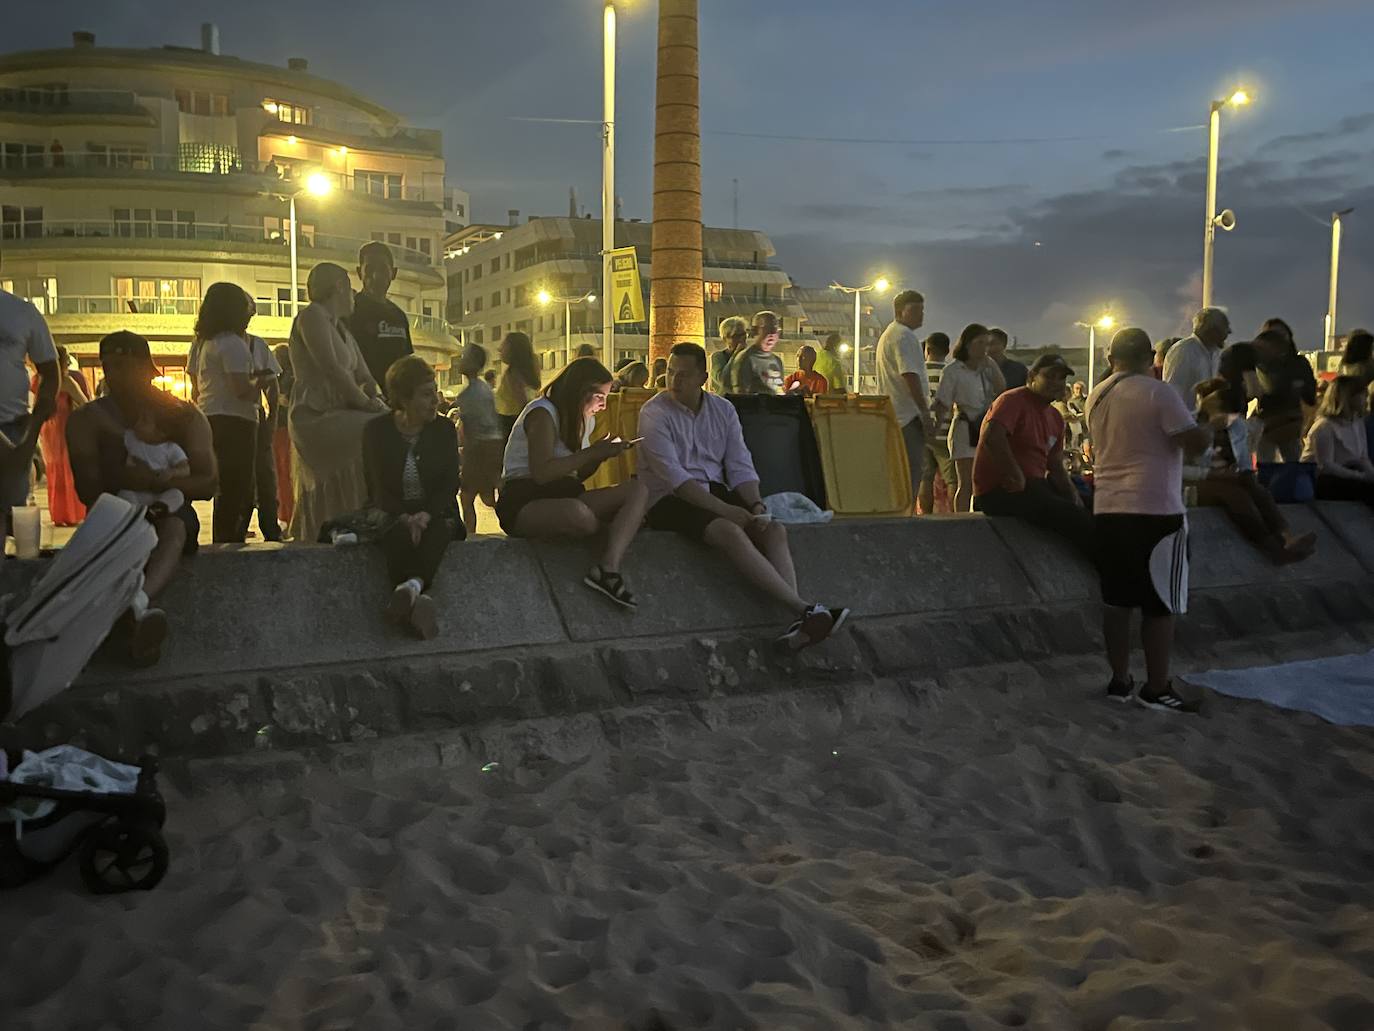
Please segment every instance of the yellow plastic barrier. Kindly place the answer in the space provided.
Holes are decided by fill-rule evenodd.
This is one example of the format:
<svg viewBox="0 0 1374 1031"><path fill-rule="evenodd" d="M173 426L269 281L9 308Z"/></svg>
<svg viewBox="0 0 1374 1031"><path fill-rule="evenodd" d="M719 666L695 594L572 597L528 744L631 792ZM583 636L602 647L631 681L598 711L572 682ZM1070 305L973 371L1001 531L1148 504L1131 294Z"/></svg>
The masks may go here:
<svg viewBox="0 0 1374 1031"><path fill-rule="evenodd" d="M653 390L629 388L609 396L606 409L598 414L591 439L593 443L611 436L618 436L625 441L637 437L639 413L644 404L658 392ZM604 462L586 484L590 490L613 486L627 481L634 476L637 468L635 450L631 449L616 459Z"/></svg>
<svg viewBox="0 0 1374 1031"><path fill-rule="evenodd" d="M824 395L812 399L810 408L823 470L828 503L837 516L870 517L911 515L915 501L905 446L888 396Z"/></svg>

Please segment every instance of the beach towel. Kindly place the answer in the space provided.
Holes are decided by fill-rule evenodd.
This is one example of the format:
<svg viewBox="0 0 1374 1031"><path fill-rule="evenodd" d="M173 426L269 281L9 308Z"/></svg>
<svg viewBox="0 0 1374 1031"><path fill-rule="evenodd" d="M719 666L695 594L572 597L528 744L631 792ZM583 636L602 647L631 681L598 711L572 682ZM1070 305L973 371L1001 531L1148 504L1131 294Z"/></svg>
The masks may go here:
<svg viewBox="0 0 1374 1031"><path fill-rule="evenodd" d="M1229 696L1265 702L1283 708L1310 712L1331 723L1344 726L1374 726L1374 650L1366 653L1252 668L1190 674L1184 678L1190 684L1208 688Z"/></svg>

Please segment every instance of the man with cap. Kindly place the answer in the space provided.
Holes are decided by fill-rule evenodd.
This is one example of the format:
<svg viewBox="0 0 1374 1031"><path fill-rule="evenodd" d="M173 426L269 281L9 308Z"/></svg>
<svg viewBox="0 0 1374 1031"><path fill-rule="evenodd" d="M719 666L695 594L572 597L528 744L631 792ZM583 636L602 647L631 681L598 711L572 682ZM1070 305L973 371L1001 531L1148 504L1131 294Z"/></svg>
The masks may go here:
<svg viewBox="0 0 1374 1031"><path fill-rule="evenodd" d="M1060 354L1045 354L1036 359L1029 371L1027 385L1006 391L989 408L979 435L974 462L974 509L993 516L1015 516L1060 534L1091 557L1093 522L1067 472L1064 460L1065 421L1053 404L1066 398L1066 381L1074 373Z"/></svg>
<svg viewBox="0 0 1374 1031"><path fill-rule="evenodd" d="M126 330L104 336L99 347L106 394L72 412L67 423L67 442L76 490L82 502L90 508L102 493L180 491L185 502L174 512L157 505L148 512L157 534L157 543L146 564L144 588L120 623L128 638L130 657L136 665L151 665L158 660L167 631L166 613L150 604L169 585L183 555L195 554L200 526L191 501L212 499L217 489L217 471L209 423L197 408L153 386L156 373L147 339ZM186 453L188 470L185 475L158 473L131 459L125 437L137 427L178 445Z"/></svg>

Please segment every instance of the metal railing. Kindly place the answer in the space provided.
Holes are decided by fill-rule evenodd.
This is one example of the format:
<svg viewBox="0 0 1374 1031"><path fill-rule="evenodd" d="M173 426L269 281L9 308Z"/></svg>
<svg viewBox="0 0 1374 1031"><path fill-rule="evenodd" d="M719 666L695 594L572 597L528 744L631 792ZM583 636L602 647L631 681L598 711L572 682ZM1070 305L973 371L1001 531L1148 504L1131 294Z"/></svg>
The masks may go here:
<svg viewBox="0 0 1374 1031"><path fill-rule="evenodd" d="M178 243L229 243L288 248L290 242L286 233L267 229L262 224L248 225L227 223L122 221L108 220L46 220L13 227L7 225L1 235L8 246L38 239L100 241L131 240L161 241L174 245ZM302 232L298 236L298 248L307 251L327 251L346 254L352 259L366 239L315 232L310 234ZM395 244L388 244L399 265L434 270L435 260L419 251ZM310 260L302 255L301 264Z"/></svg>
<svg viewBox="0 0 1374 1031"><path fill-rule="evenodd" d="M0 87L0 111L10 113L45 114L149 114L134 91L97 89L70 89L66 87L40 86Z"/></svg>
<svg viewBox="0 0 1374 1031"><path fill-rule="evenodd" d="M157 153L82 151L53 151L45 146L41 153L0 157L0 178L48 177L67 175L93 175L114 178L149 174L211 176L245 176L262 177L296 185L285 166L244 159L239 154ZM412 185L389 186L344 173L324 172L335 190L386 200L399 200L442 204L442 190Z"/></svg>
<svg viewBox="0 0 1374 1031"><path fill-rule="evenodd" d="M167 295L152 298L115 295L58 295L53 315L193 315L198 312L202 298Z"/></svg>

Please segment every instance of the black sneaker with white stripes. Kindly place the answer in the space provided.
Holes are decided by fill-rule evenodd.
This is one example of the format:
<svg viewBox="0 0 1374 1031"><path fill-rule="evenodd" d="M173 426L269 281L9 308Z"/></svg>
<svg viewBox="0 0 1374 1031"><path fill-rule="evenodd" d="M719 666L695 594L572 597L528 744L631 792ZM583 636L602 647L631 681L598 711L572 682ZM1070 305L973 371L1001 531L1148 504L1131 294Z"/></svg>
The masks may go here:
<svg viewBox="0 0 1374 1031"><path fill-rule="evenodd" d="M1144 707L1164 712L1187 714L1195 714L1200 710L1197 702L1186 700L1175 693L1171 682L1159 695L1149 696L1143 688L1135 694L1135 700Z"/></svg>

